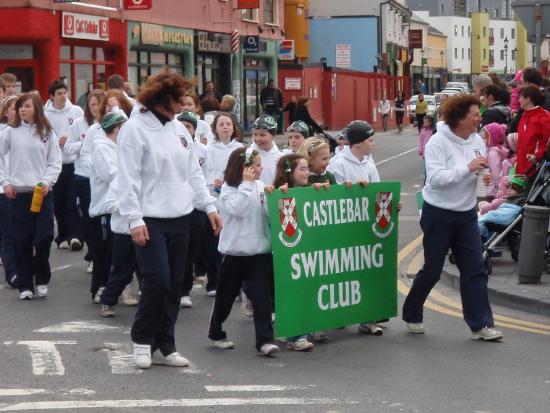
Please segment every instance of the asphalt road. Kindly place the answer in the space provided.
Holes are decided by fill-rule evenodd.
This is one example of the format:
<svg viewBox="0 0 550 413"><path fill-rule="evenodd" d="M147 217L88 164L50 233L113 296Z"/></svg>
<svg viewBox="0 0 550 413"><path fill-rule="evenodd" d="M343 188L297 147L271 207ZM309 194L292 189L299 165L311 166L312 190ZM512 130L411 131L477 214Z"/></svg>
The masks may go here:
<svg viewBox="0 0 550 413"><path fill-rule="evenodd" d="M227 351L216 350L209 343L206 333L212 300L199 288L192 290L193 308L182 310L176 327L178 350L192 362L191 368L181 369L156 366L144 372L133 369L128 331L136 308L117 306L115 319L99 318L99 307L92 303L88 292L90 279L81 253L52 250L53 278L48 299L20 302L15 291L0 285L0 411L108 412L209 411L240 412L476 412L549 412L550 395L550 319L494 307L505 338L500 344L470 341L468 328L460 317L459 294L442 286L431 296L425 316L426 334L422 336L409 335L399 318L389 321L382 337L358 335L355 326L330 332L330 340L309 353L298 353L283 349L272 358L258 356L253 345L253 325L236 306L226 326L237 348ZM422 182L422 164L416 153L416 133L410 130L401 135L378 134L375 156L382 180L402 181L402 208L400 216L399 239L400 261L399 290L405 293L410 282L404 276L420 250L418 214L414 195Z"/></svg>

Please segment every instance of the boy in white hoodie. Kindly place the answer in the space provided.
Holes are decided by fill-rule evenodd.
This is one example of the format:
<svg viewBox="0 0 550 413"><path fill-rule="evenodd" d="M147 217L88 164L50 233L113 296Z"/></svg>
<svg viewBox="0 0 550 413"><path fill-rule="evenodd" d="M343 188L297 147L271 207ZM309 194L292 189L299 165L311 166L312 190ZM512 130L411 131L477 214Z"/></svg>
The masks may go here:
<svg viewBox="0 0 550 413"><path fill-rule="evenodd" d="M92 156L90 179L91 199L89 213L94 222L94 264L92 273L91 292L94 302L99 304L101 295L107 284L109 272L111 267L112 245L111 214L119 208L116 195L112 188L112 183L116 176L117 170L117 147L116 143L119 131L126 118L118 113L108 113L102 121L101 125L105 135L96 139Z"/></svg>
<svg viewBox="0 0 550 413"><path fill-rule="evenodd" d="M74 166L75 156L62 151L62 170L53 189L54 195L55 215L58 229L58 233L55 241L59 248L63 249L80 250L82 246L82 236L78 227L78 216L74 186ZM48 91L50 99L45 103L45 115L59 139L59 147L63 148L70 134L70 128L74 121L84 115L83 109L76 105L72 105L67 96L67 87L61 80L54 80L49 86Z"/></svg>
<svg viewBox="0 0 550 413"><path fill-rule="evenodd" d="M277 162L284 155L273 141L273 139L277 130L277 123L274 117L270 115L264 114L255 120L252 126L253 138L254 143L250 147L261 155L262 163L262 171L260 179L265 185L273 185L275 178L275 174Z"/></svg>

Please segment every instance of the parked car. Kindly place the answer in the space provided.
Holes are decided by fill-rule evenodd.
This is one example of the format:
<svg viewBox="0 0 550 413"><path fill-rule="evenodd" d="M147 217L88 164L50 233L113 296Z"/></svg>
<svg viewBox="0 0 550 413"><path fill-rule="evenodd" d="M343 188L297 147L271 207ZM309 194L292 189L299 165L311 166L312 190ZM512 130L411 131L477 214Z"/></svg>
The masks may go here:
<svg viewBox="0 0 550 413"><path fill-rule="evenodd" d="M468 93L470 92L470 88L467 82L448 82L446 86L446 88L459 88L464 90L463 94L464 93Z"/></svg>
<svg viewBox="0 0 550 413"><path fill-rule="evenodd" d="M418 99L418 95L414 95L410 97L408 109L410 123L412 124L415 122L416 116L415 110ZM424 99L428 105L428 110L427 115L434 115L437 106L436 99L434 95L424 95Z"/></svg>

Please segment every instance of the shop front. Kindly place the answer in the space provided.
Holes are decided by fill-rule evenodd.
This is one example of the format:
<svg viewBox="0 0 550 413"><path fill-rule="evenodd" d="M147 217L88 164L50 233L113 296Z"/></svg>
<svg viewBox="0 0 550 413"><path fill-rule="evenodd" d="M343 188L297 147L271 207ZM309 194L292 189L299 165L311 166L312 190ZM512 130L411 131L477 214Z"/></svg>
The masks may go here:
<svg viewBox="0 0 550 413"><path fill-rule="evenodd" d="M231 50L231 38L229 34L200 31L196 31L196 61L195 72L199 94L204 91L204 86L207 81L213 81L216 91L223 95L231 92L231 72L230 68Z"/></svg>
<svg viewBox="0 0 550 413"><path fill-rule="evenodd" d="M21 93L38 89L43 99L47 99L47 89L52 80L62 78L66 81L73 103L90 88L101 86L107 76L116 72L126 77L126 24L122 22L105 17L64 12L54 13L50 11L30 8L5 8L0 14L0 26L4 29L0 30L0 72L10 72L18 77L18 88Z"/></svg>
<svg viewBox="0 0 550 413"><path fill-rule="evenodd" d="M279 41L275 41L267 39L258 39L257 47L250 47L252 40L255 36L244 36L243 41L243 71L242 75L243 83L243 108L242 112L245 130L249 130L253 122L262 112L260 101L260 94L262 89L266 87L269 79L278 80L278 63Z"/></svg>
<svg viewBox="0 0 550 413"><path fill-rule="evenodd" d="M193 30L147 23L132 22L128 23L128 80L133 86L136 92L149 76L154 75L166 69L182 74L189 79L193 78L194 62L194 34Z"/></svg>

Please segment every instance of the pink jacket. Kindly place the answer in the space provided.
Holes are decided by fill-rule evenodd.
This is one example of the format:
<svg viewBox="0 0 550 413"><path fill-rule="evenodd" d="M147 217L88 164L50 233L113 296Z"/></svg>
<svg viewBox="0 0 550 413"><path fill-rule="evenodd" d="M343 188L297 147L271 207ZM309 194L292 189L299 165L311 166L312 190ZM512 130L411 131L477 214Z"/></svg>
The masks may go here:
<svg viewBox="0 0 550 413"><path fill-rule="evenodd" d="M508 175L503 175L500 180L499 184L499 188L496 197L490 202L479 202L479 212L481 216L492 210L496 210L505 202L507 198L508 188L508 181L509 179Z"/></svg>
<svg viewBox="0 0 550 413"><path fill-rule="evenodd" d="M487 195L491 197L496 197L498 190L499 186L499 182L503 174L503 162L508 159L509 150L501 145L496 145L488 148L488 154L487 158L489 170L490 170L492 180L487 189Z"/></svg>
<svg viewBox="0 0 550 413"><path fill-rule="evenodd" d="M433 133L433 129L429 128L423 127L419 135L418 144L418 152L421 157L425 156L424 155L425 146L431 137Z"/></svg>

